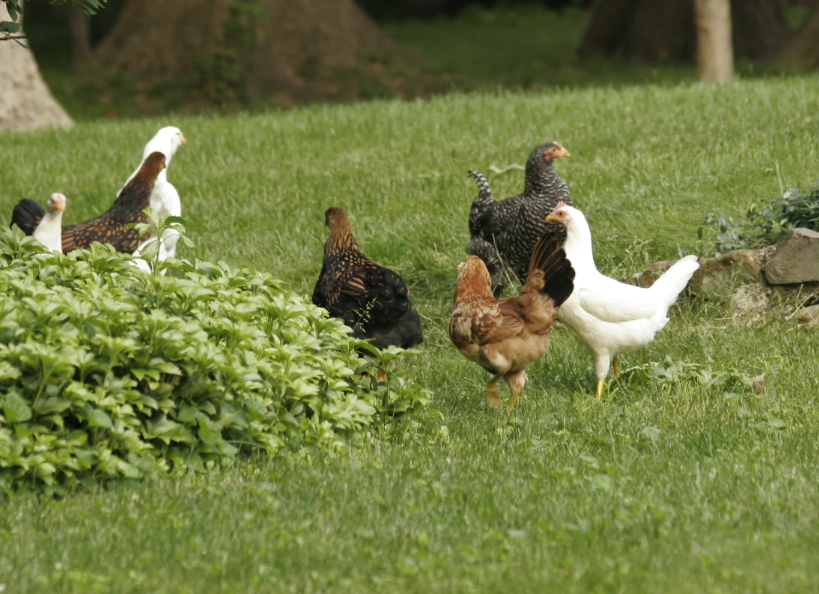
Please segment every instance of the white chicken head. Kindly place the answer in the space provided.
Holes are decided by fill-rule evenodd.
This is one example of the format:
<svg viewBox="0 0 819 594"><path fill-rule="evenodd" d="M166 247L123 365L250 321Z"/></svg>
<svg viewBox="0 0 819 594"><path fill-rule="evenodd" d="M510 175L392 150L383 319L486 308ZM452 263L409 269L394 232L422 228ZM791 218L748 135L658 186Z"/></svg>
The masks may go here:
<svg viewBox="0 0 819 594"><path fill-rule="evenodd" d="M160 129L150 141L145 146L143 153L143 159L154 152L160 152L164 154L166 159L166 166L169 165L172 158L179 147L187 142L182 132L179 128L172 126L168 126Z"/></svg>
<svg viewBox="0 0 819 594"><path fill-rule="evenodd" d="M48 209L50 213L62 212L65 210L67 201L65 195L58 192L51 195L48 201Z"/></svg>
<svg viewBox="0 0 819 594"><path fill-rule="evenodd" d="M563 202L560 202L544 220L556 222L567 228L571 223L573 214L580 214L577 210Z"/></svg>

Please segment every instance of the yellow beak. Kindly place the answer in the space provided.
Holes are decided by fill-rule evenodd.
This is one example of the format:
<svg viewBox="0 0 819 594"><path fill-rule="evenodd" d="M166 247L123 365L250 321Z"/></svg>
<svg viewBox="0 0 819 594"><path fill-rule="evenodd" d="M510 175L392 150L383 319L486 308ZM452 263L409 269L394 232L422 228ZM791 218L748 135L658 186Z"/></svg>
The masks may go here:
<svg viewBox="0 0 819 594"><path fill-rule="evenodd" d="M187 140L183 137L181 142L183 143L181 144L187 144Z"/></svg>
<svg viewBox="0 0 819 594"><path fill-rule="evenodd" d="M545 221L559 222L558 221L558 219L551 213L545 217Z"/></svg>

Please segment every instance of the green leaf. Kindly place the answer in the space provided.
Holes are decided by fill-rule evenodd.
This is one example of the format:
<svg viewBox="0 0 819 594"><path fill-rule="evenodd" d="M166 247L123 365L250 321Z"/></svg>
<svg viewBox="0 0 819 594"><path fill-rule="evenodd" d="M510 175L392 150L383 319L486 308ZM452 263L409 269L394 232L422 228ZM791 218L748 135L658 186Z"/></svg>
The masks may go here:
<svg viewBox="0 0 819 594"><path fill-rule="evenodd" d="M28 421L32 416L32 411L22 398L15 392L9 392L6 396L3 407L4 414L7 422L16 423Z"/></svg>
<svg viewBox="0 0 819 594"><path fill-rule="evenodd" d="M93 409L87 408L87 420L90 427L100 427L110 429L113 427L112 421L107 413L99 409Z"/></svg>

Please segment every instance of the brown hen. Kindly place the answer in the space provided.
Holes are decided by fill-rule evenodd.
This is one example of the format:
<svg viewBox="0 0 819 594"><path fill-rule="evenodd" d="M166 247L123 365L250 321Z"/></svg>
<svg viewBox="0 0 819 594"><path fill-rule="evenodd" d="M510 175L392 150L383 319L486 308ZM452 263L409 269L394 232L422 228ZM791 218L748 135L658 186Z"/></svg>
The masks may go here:
<svg viewBox="0 0 819 594"><path fill-rule="evenodd" d="M66 253L75 249L88 248L93 242L110 243L118 252L133 253L142 241L137 230L126 225L134 223L148 223L149 221L143 210L150 206L150 200L158 175L165 167L165 156L160 152L154 152L145 159L140 169L120 192L108 212L95 219L77 224L62 226L62 252ZM32 235L45 214L43 208L33 200L25 199L15 207L12 216L12 223L17 225L28 235Z"/></svg>
<svg viewBox="0 0 819 594"><path fill-rule="evenodd" d="M412 306L407 285L398 274L373 262L362 253L353 234L349 220L341 209L333 207L325 212L325 221L330 230L330 235L326 241L323 266L312 297L313 303L328 310L331 316L340 318L354 330L353 335L361 339L371 339L374 346L383 349L392 345L406 349L421 343L424 338L419 314Z"/></svg>
<svg viewBox="0 0 819 594"><path fill-rule="evenodd" d="M493 296L490 275L483 261L475 256L469 256L459 265L453 312L450 321L450 339L466 358L479 364L494 375L486 387L487 400L494 406L500 406L500 391L497 383L502 377L509 386L512 393L507 407L513 407L526 382L525 369L549 349L549 329L557 317L559 307L572 294L575 272L553 233L542 236L535 247L528 270L528 279L519 297L498 299Z"/></svg>

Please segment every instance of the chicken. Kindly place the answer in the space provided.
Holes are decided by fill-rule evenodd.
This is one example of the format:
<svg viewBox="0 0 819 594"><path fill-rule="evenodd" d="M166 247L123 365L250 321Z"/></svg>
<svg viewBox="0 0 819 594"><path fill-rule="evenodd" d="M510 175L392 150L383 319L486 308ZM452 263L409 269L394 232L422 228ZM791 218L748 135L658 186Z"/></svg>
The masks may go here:
<svg viewBox="0 0 819 594"><path fill-rule="evenodd" d="M313 303L328 310L331 316L340 318L354 330L353 335L361 339L372 339L372 344L381 349L392 345L407 349L421 343L424 338L419 314L412 306L407 286L398 274L371 261L361 252L345 213L340 208L329 208L325 214L326 225L330 227L330 234L325 244L323 266L312 297Z"/></svg>
<svg viewBox="0 0 819 594"><path fill-rule="evenodd" d="M519 297L498 299L492 295L490 272L477 256L468 256L458 269L458 278L449 330L451 340L466 358L479 364L494 375L486 387L486 399L494 406L500 406L500 393L497 383L503 377L511 391L508 407L513 407L526 382L526 368L549 349L549 331L563 303L572 294L575 272L553 234L546 234L538 241L530 260L527 281Z"/></svg>
<svg viewBox="0 0 819 594"><path fill-rule="evenodd" d="M172 159L179 147L187 142L180 128L169 126L161 128L145 146L143 150L143 161L137 169L126 182L126 186L137 174L148 157L155 152L161 152L165 157L165 169L159 174L151 196L150 207L159 219L163 219L169 216L182 216L181 199L174 185L167 181L167 173ZM176 248L179 238L179 233L174 229L165 229L162 234L159 259L163 261L167 258L172 258L176 256ZM148 236L134 253L135 256L142 252L146 245L156 238ZM149 270L148 264L139 258L133 261L142 269Z"/></svg>
<svg viewBox="0 0 819 594"><path fill-rule="evenodd" d="M39 217L32 233L28 233L49 249L62 254L61 235L61 222L63 213L66 207L66 197L61 193L53 193L49 199L48 204L48 213L44 213L43 209L36 201L26 198L22 199L14 208L12 216L12 224L21 224Z"/></svg>
<svg viewBox="0 0 819 594"><path fill-rule="evenodd" d="M596 398L601 399L610 364L613 360L615 378L620 376L617 359L619 353L638 349L650 343L669 320L667 315L669 307L673 304L699 266L696 255L686 256L676 263L648 289L621 283L598 272L594 262L590 229L582 211L561 203L547 218L564 226L568 232L564 249L577 273L574 292L560 309L560 319L578 340L594 357L597 380Z"/></svg>
<svg viewBox="0 0 819 594"><path fill-rule="evenodd" d="M142 211L150 206L151 195L158 177L165 167L165 156L160 152L153 152L143 163L142 167L121 191L108 212L93 220L78 224L62 226L62 252L68 252L76 249L87 248L92 242L110 243L118 252L133 253L141 243L138 231L134 228L125 226L132 223L145 223L150 222ZM15 207L12 217L12 223L17 225L28 235L33 235L46 212L34 201L29 200L23 208L23 201Z"/></svg>
<svg viewBox="0 0 819 594"><path fill-rule="evenodd" d="M476 180L480 193L472 204L469 222L471 240L466 253L480 257L489 270L494 294L500 296L504 287L515 275L524 283L535 244L545 232L559 232L558 240L562 242L563 234L559 226L546 222L545 218L559 202L571 204L571 197L568 187L552 166L554 160L571 155L559 142L552 142L536 147L531 153L525 166L525 186L522 194L500 201L495 200L485 176L473 170L468 173Z"/></svg>

